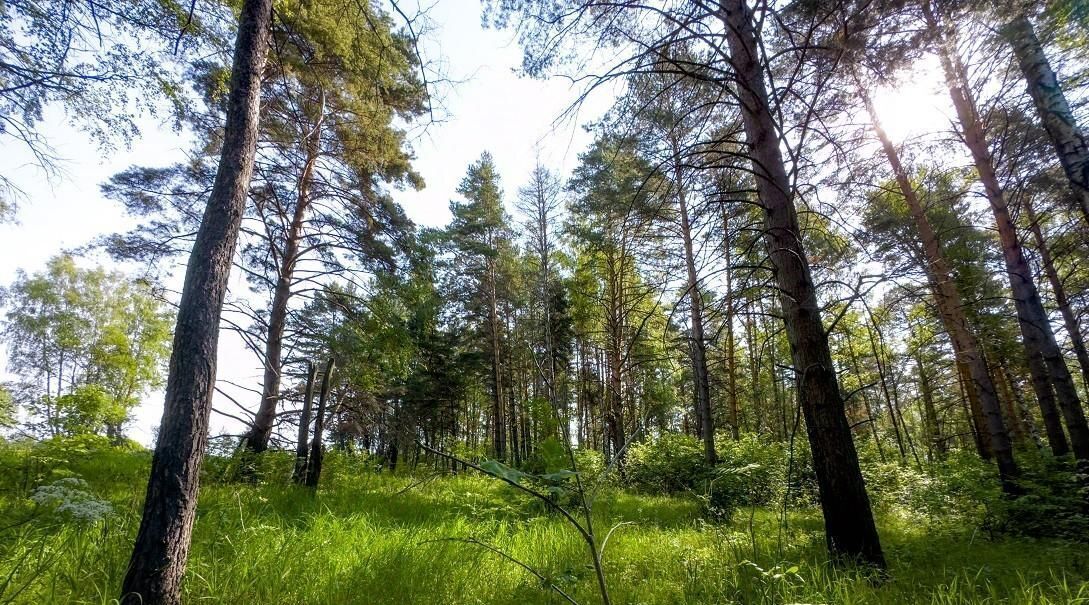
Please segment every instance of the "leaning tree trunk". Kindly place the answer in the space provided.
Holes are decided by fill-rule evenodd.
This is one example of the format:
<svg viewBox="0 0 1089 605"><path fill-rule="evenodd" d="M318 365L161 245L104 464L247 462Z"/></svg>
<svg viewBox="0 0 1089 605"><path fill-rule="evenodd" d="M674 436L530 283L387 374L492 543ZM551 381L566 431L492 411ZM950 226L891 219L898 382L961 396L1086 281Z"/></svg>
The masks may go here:
<svg viewBox="0 0 1089 605"><path fill-rule="evenodd" d="M1078 362L1086 388L1089 388L1089 355L1084 338L1066 292L1065 286L1057 271L1048 245L1043 235L1039 221L1030 199L1026 195L1022 207L1026 214L1030 231L1034 238L1042 267L1051 286L1056 305L1062 317Z"/></svg>
<svg viewBox="0 0 1089 605"><path fill-rule="evenodd" d="M710 383L708 374L707 347L704 330L702 299L697 272L691 225L688 212L686 192L684 186L680 154L676 139L671 137L672 155L677 201L680 216L687 281L687 293L690 303L690 312L692 347L692 356L695 398L701 436L704 444L705 461L713 466L717 461L714 439L714 426L710 392Z"/></svg>
<svg viewBox="0 0 1089 605"><path fill-rule="evenodd" d="M977 401L983 424L979 429L987 432L989 449L979 448L981 452L987 451L995 456L1004 489L1011 492L1016 490L1013 480L1018 476L1019 470L1015 461L1011 442L1001 414L1001 406L997 391L980 345L965 315L963 302L952 276L952 269L941 248L940 242L902 163L899 154L882 126L868 93L859 86L860 91L874 130L911 214L925 255L924 267L942 323L953 344L955 357L966 369L975 398L969 398L974 405Z"/></svg>
<svg viewBox="0 0 1089 605"><path fill-rule="evenodd" d="M1006 32L1026 82L1027 90L1034 103L1041 122L1047 132L1077 200L1079 209L1089 227L1089 142L1077 123L1057 78L1029 19L1021 14L1007 25Z"/></svg>
<svg viewBox="0 0 1089 605"><path fill-rule="evenodd" d="M758 40L751 12L744 0L721 0L720 7L730 51L730 63L735 75L748 147L764 217L764 237L779 289L779 297L796 374L798 399L805 418L825 524L828 548L835 557L884 567L885 561L830 352L827 333L822 322L809 262L802 244L797 214L781 152L758 53Z"/></svg>
<svg viewBox="0 0 1089 605"><path fill-rule="evenodd" d="M1056 438L1061 432L1053 418L1049 421L1045 403L1052 388L1069 433L1071 446L1077 459L1089 460L1089 428L1071 375L1056 340L1018 236L995 167L978 114L964 75L964 68L950 45L952 40L939 25L928 1L924 1L923 6L928 28L939 35L939 56L948 87L963 133L963 138L972 156L995 219L1027 358L1035 389L1040 400L1053 450L1058 455L1065 444Z"/></svg>
<svg viewBox="0 0 1089 605"><path fill-rule="evenodd" d="M200 469L207 441L207 428L215 382L219 321L253 168L258 131L261 79L267 53L272 12L272 0L246 0L242 5L234 54L221 158L211 193L189 260L179 306L167 382L163 415L149 477L142 518L122 588L120 602L124 605L172 605L179 604L181 585L187 561L197 501Z"/></svg>

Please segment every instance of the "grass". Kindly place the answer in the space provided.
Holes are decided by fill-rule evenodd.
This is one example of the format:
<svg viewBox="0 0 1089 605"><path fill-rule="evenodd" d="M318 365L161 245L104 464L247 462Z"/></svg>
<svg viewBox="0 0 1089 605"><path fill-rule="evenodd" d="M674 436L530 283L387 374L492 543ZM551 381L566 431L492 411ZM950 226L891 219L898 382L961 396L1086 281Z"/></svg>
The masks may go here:
<svg viewBox="0 0 1089 605"><path fill-rule="evenodd" d="M532 575L479 546L458 540L477 538L534 567L584 605L598 602L584 547L570 527L518 493L487 478L463 475L420 482L418 477L379 474L356 465L333 462L317 494L283 484L233 485L207 480L202 491L185 588L186 603L341 604L515 604L564 602ZM907 511L891 509L880 514L879 525L891 568L886 581L827 565L819 514L812 510L789 511L785 530L780 527L778 510L743 510L727 525L704 522L695 499L640 495L614 490L600 495L594 522L603 530L625 521L610 540L604 557L615 604L767 603L910 604L1013 603L1089 603L1089 552L1081 545L1058 540L990 539L977 532L927 524ZM112 603L117 595L138 521L148 454L116 451L48 456L25 448L1 446L0 463L0 603ZM33 486L75 473L85 478L88 491L110 501L116 512L105 520L81 523L27 500Z"/></svg>

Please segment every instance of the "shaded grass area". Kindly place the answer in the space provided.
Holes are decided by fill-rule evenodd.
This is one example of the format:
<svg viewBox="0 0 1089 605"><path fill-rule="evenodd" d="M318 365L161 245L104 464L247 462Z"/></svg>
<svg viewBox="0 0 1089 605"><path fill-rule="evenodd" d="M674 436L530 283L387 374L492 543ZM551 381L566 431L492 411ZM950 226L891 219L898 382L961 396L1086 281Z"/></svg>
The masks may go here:
<svg viewBox="0 0 1089 605"><path fill-rule="evenodd" d="M235 485L206 480L201 496L185 590L186 603L548 604L564 602L530 574L477 545L458 541L469 537L483 541L534 567L583 604L599 602L584 546L569 526L520 494L487 478L465 475L432 479L376 473L361 464L333 463L317 493L283 484ZM613 489L598 495L594 518L600 534L624 521L609 541L604 559L614 602L636 604L754 603L1089 603L1089 555L1083 545L1057 540L993 539L972 529L929 523L908 511L890 508L878 518L891 569L886 581L827 565L818 510L740 510L728 524L704 522L698 501L687 498L639 495ZM49 456L12 446L0 447L0 603L110 603L115 599L139 519L148 454L122 451L64 452ZM85 491L111 502L115 513L102 521L81 522L28 499L35 487L72 474L86 480Z"/></svg>

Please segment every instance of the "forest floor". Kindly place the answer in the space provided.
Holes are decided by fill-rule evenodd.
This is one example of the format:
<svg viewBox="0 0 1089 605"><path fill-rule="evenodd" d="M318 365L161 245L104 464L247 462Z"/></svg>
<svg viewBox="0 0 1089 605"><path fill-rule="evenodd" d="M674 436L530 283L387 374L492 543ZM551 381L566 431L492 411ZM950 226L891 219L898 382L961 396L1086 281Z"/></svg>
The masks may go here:
<svg viewBox="0 0 1089 605"><path fill-rule="evenodd" d="M239 485L204 481L185 588L186 603L348 604L513 604L566 602L531 574L467 538L482 541L533 567L583 605L601 602L583 544L563 519L490 478L464 475L431 479L388 474L331 464L317 493L287 485ZM609 586L615 604L776 603L1018 603L1089 603L1089 548L1072 542L987 536L986 532L921 521L909 511L890 509L879 512L879 525L890 569L885 579L829 566L817 510L741 509L727 524L705 522L696 498L639 495L611 488L597 495L594 520L600 534L622 522L608 542L605 555ZM149 454L120 452L46 457L0 443L0 603L111 603L116 598L138 522ZM112 505L105 517L90 495ZM29 490L55 479L54 488Z"/></svg>

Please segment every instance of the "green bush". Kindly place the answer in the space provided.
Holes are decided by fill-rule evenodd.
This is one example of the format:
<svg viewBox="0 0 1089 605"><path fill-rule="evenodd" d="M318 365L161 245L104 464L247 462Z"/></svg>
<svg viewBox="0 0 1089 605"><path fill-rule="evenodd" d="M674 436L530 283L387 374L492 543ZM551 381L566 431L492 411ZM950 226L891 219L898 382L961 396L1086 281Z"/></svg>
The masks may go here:
<svg viewBox="0 0 1089 605"><path fill-rule="evenodd" d="M896 511L900 514L928 524L955 527L979 527L986 519L989 504L999 497L1000 492L995 470L970 451L953 452L939 464L931 465L924 470L913 464L871 461L861 463L871 501L875 507L887 512Z"/></svg>
<svg viewBox="0 0 1089 605"><path fill-rule="evenodd" d="M1022 474L1018 482L1024 493L1016 498L994 496L988 506L988 515L983 525L984 529L994 533L1038 538L1047 537L1089 542L1089 475L1078 473L1075 463L1067 457L1057 458L1045 455L1024 456L1020 458Z"/></svg>
<svg viewBox="0 0 1089 605"><path fill-rule="evenodd" d="M694 437L680 434L665 434L653 440L635 444L629 450L626 461L626 479L632 487L647 492L668 494L688 491L699 490L710 477L710 469L705 461L702 443Z"/></svg>

